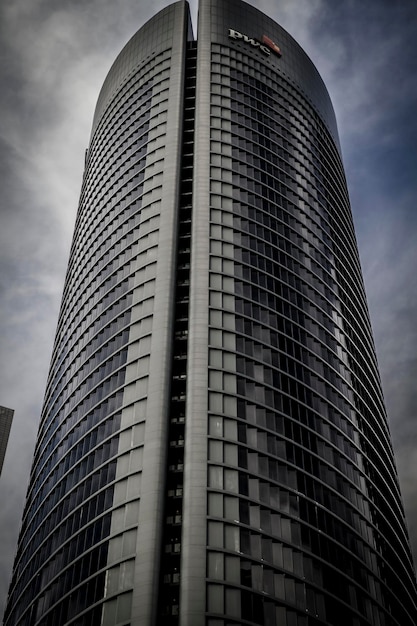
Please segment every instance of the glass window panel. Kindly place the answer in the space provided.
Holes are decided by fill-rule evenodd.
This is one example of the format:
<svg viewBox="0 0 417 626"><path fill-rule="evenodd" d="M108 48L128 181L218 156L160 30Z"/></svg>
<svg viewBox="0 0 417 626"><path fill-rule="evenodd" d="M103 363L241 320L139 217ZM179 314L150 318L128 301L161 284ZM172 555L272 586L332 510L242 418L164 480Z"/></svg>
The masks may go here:
<svg viewBox="0 0 417 626"><path fill-rule="evenodd" d="M119 592L119 581L120 565L112 568L107 571L106 585L109 595Z"/></svg>
<svg viewBox="0 0 417 626"><path fill-rule="evenodd" d="M238 449L237 445L226 443L224 445L224 462L230 465L238 466Z"/></svg>
<svg viewBox="0 0 417 626"><path fill-rule="evenodd" d="M135 562L132 558L131 560L125 562L121 564L120 583L121 588L125 590L133 587L134 583L134 568Z"/></svg>
<svg viewBox="0 0 417 626"><path fill-rule="evenodd" d="M138 519L139 511L139 502L137 499L136 501L128 503L126 506L126 524L127 526L131 524L137 523Z"/></svg>
<svg viewBox="0 0 417 626"><path fill-rule="evenodd" d="M264 580L263 589L266 593L273 595L274 593L274 573L272 569L266 569L265 567L263 575Z"/></svg>
<svg viewBox="0 0 417 626"><path fill-rule="evenodd" d="M220 463L224 462L223 461L223 446L222 442L210 440L209 443L209 460L212 461Z"/></svg>
<svg viewBox="0 0 417 626"><path fill-rule="evenodd" d="M224 576L224 556L222 553L214 552L208 552L208 576L215 579L223 580Z"/></svg>
<svg viewBox="0 0 417 626"><path fill-rule="evenodd" d="M220 614L224 614L223 586L213 584L209 584L207 589L208 595L207 599L208 603L208 611Z"/></svg>
<svg viewBox="0 0 417 626"><path fill-rule="evenodd" d="M210 349L209 354L209 365L219 368L223 367L222 366L222 352L219 350Z"/></svg>
<svg viewBox="0 0 417 626"><path fill-rule="evenodd" d="M283 547L281 543L273 542L272 551L273 549L273 564L279 568L283 567Z"/></svg>
<svg viewBox="0 0 417 626"><path fill-rule="evenodd" d="M210 372L209 370L209 386L211 389L215 389L221 391L223 387L223 376L222 372L219 372L211 370Z"/></svg>
<svg viewBox="0 0 417 626"><path fill-rule="evenodd" d="M232 441L237 441L237 423L235 420L225 419L224 426L224 437L227 439L234 440Z"/></svg>
<svg viewBox="0 0 417 626"><path fill-rule="evenodd" d="M227 393L234 394L236 393L236 376L231 374L224 374L223 378L224 382L223 384L223 388Z"/></svg>
<svg viewBox="0 0 417 626"><path fill-rule="evenodd" d="M299 576L302 577L304 576L303 563L303 557L302 553L294 551L293 554L293 559L294 573Z"/></svg>
<svg viewBox="0 0 417 626"><path fill-rule="evenodd" d="M261 536L257 534L251 534L250 537L250 543L251 555L253 555L253 557L257 559L261 559Z"/></svg>
<svg viewBox="0 0 417 626"><path fill-rule="evenodd" d="M220 330L216 330L210 329L209 332L209 341L210 345L221 348L222 346L222 333Z"/></svg>
<svg viewBox="0 0 417 626"><path fill-rule="evenodd" d="M252 585L254 590L259 591L263 591L263 567L260 565L253 565L251 569L252 573Z"/></svg>
<svg viewBox="0 0 417 626"><path fill-rule="evenodd" d="M295 584L293 579L286 577L284 581L285 591L285 598L288 602L295 603L296 599L295 590Z"/></svg>
<svg viewBox="0 0 417 626"><path fill-rule="evenodd" d="M221 291L222 289L222 284L221 275L211 273L210 276L210 288L215 289Z"/></svg>
<svg viewBox="0 0 417 626"><path fill-rule="evenodd" d="M108 601L104 603L102 623L102 626L114 626L116 623L117 601L115 598L114 600Z"/></svg>
<svg viewBox="0 0 417 626"><path fill-rule="evenodd" d="M222 300L221 293L216 291L211 290L210 293L210 304L211 306L220 308L222 305Z"/></svg>
<svg viewBox="0 0 417 626"><path fill-rule="evenodd" d="M260 526L260 507L256 505L250 505L249 508L250 521L250 525L255 528L259 528Z"/></svg>
<svg viewBox="0 0 417 626"><path fill-rule="evenodd" d="M291 548L284 546L283 549L283 565L284 569L285 569L292 572L293 570L293 552Z"/></svg>
<svg viewBox="0 0 417 626"><path fill-rule="evenodd" d="M226 555L225 560L225 577L227 582L240 584L241 581L240 576L240 558Z"/></svg>
<svg viewBox="0 0 417 626"><path fill-rule="evenodd" d="M209 434L213 436L223 437L223 418L219 416L210 416L209 419Z"/></svg>
<svg viewBox="0 0 417 626"><path fill-rule="evenodd" d="M236 347L236 338L234 334L229 332L223 332L223 346L226 350L235 351Z"/></svg>
<svg viewBox="0 0 417 626"><path fill-rule="evenodd" d="M211 240L210 245L210 251L214 254L222 255L222 249L221 242L215 240Z"/></svg>
<svg viewBox="0 0 417 626"><path fill-rule="evenodd" d="M276 597L281 599L285 599L285 589L284 582L285 578L284 574L280 574L276 573L274 575L274 592Z"/></svg>
<svg viewBox="0 0 417 626"><path fill-rule="evenodd" d="M239 482L238 471L225 468L224 471L224 486L225 490L235 493L239 493Z"/></svg>
<svg viewBox="0 0 417 626"><path fill-rule="evenodd" d="M208 511L209 515L216 517L223 517L223 497L221 494L213 493L208 493Z"/></svg>
<svg viewBox="0 0 417 626"><path fill-rule="evenodd" d="M249 478L248 482L249 492L249 496L250 498L255 500L259 500L259 480L255 478Z"/></svg>
<svg viewBox="0 0 417 626"><path fill-rule="evenodd" d="M209 410L222 413L223 408L222 395L217 393L211 392L209 394Z"/></svg>
<svg viewBox="0 0 417 626"><path fill-rule="evenodd" d="M223 353L223 365L225 369L229 369L234 370L236 366L236 357L234 354L230 353Z"/></svg>
<svg viewBox="0 0 417 626"><path fill-rule="evenodd" d="M128 477L127 499L132 499L140 495L141 481L141 473L139 473Z"/></svg>
<svg viewBox="0 0 417 626"><path fill-rule="evenodd" d="M132 593L127 593L118 596L117 603L117 618L118 622L123 622L129 620L131 616Z"/></svg>
<svg viewBox="0 0 417 626"><path fill-rule="evenodd" d="M135 553L136 547L136 529L123 533L123 540L122 555L125 556L130 554Z"/></svg>
<svg viewBox="0 0 417 626"><path fill-rule="evenodd" d="M222 326L222 315L221 311L213 310L210 311L209 321L210 325L220 327ZM212 258L212 262L217 259Z"/></svg>
<svg viewBox="0 0 417 626"><path fill-rule="evenodd" d="M209 466L209 486L216 489L223 489L223 468L218 466Z"/></svg>
<svg viewBox="0 0 417 626"><path fill-rule="evenodd" d="M235 497L225 496L224 499L224 514L226 519L239 521L239 499Z"/></svg>
<svg viewBox="0 0 417 626"><path fill-rule="evenodd" d="M232 396L226 396L228 395L224 396L224 413L228 415L235 416L237 415L237 401L236 397Z"/></svg>
<svg viewBox="0 0 417 626"><path fill-rule="evenodd" d="M291 523L289 519L283 518L281 520L281 526L282 538L286 541L291 542Z"/></svg>
<svg viewBox="0 0 417 626"><path fill-rule="evenodd" d="M216 547L223 548L223 524L220 522L208 521L208 542L210 547Z"/></svg>
<svg viewBox="0 0 417 626"><path fill-rule="evenodd" d="M240 590L234 589L226 589L226 611L227 615L231 615L231 616L239 619L241 615L240 611L241 603L241 594Z"/></svg>
<svg viewBox="0 0 417 626"><path fill-rule="evenodd" d="M239 533L239 529L237 526L225 525L225 548L234 551L239 552L240 548Z"/></svg>
<svg viewBox="0 0 417 626"><path fill-rule="evenodd" d="M223 296L223 308L228 309L234 309L235 307L235 300L233 295L225 294ZM233 248L234 247L229 244L224 244L224 248L223 255L229 253L231 257L232 255L233 257Z"/></svg>
<svg viewBox="0 0 417 626"><path fill-rule="evenodd" d="M219 258L211 255L210 260L210 270L215 272L219 272L219 274L222 270L222 260ZM219 326L221 325L220 321L217 321L215 317L212 321L211 315L210 317L210 323L214 325Z"/></svg>

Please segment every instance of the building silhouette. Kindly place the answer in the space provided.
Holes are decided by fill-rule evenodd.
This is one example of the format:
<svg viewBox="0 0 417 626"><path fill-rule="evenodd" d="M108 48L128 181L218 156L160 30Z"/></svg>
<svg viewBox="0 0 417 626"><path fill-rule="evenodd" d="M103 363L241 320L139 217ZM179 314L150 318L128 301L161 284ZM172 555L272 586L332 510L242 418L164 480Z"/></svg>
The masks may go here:
<svg viewBox="0 0 417 626"><path fill-rule="evenodd" d="M197 41L193 36L187 3L178 1L160 12L139 30L119 55L105 80L96 108L58 326L4 626L163 626L252 626L411 626L417 623L416 583L380 384L333 109L324 84L308 57L286 31L258 10L239 0L200 0Z"/></svg>
<svg viewBox="0 0 417 626"><path fill-rule="evenodd" d="M13 418L14 410L1 406L0 407L0 474L1 474L5 457L9 436Z"/></svg>

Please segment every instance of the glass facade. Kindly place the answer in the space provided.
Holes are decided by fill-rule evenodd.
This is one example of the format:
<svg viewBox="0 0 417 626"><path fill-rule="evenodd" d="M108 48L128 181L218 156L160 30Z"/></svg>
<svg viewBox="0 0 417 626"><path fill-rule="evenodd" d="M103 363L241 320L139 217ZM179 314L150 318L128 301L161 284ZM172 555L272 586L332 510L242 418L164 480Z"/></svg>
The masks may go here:
<svg viewBox="0 0 417 626"><path fill-rule="evenodd" d="M105 82L97 105L52 361L6 616L4 625L191 626L411 626L417 622L416 584L379 378L333 110L326 89L313 65L289 34L256 9L239 0L201 0L197 41L193 41L187 4L181 1L160 12L135 35L118 57ZM264 34L280 46L282 56L260 46Z"/></svg>
<svg viewBox="0 0 417 626"><path fill-rule="evenodd" d="M11 428L14 412L15 410L0 406L0 475L2 470L7 447L7 445Z"/></svg>
<svg viewBox="0 0 417 626"><path fill-rule="evenodd" d="M98 103L86 164L77 218L26 505L5 620L5 624L80 625L126 623L130 621L143 462L149 386L162 372L151 372L151 347L157 344L152 333L156 310L167 310L163 285L156 272L170 261L157 252L163 238L169 237L175 247L177 202L164 203L165 226L161 228L161 212L165 194L175 197L177 183L163 186L164 178L171 174L165 163L166 143L179 143L166 127L181 128L180 119L169 120L171 100L182 96L181 72L176 67L175 56L180 54L188 33L188 16L182 3L163 11L126 46L109 74ZM173 40L179 31L181 47Z"/></svg>

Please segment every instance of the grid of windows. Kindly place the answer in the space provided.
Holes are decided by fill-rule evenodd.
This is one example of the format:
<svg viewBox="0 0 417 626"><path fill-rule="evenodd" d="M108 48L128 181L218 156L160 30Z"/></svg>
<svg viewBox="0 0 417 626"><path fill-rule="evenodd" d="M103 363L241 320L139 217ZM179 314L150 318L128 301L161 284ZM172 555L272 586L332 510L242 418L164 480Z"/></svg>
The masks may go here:
<svg viewBox="0 0 417 626"><path fill-rule="evenodd" d="M319 117L295 88L243 52L213 43L212 50L210 249L209 431L207 603L208 624L334 624L352 626L413 623L405 608L414 594L409 561L404 549L405 531L367 313L346 189L338 152Z"/></svg>
<svg viewBox="0 0 417 626"><path fill-rule="evenodd" d="M9 603L8 624L41 623L45 625L72 622L78 614L77 624L101 623L102 607L88 608L103 600L106 585L107 597L114 593L114 568L105 584L112 519L110 509L119 504L120 481L124 457L117 458L125 450L119 443L119 433L123 426L121 409L126 401L124 389L131 356L129 352L133 300L142 294L141 315L135 314L135 337L140 323L144 355L151 329L152 285L155 272L159 222L159 209L156 190L161 187L161 170L168 101L170 51L166 50L141 65L123 86L96 127L88 153L80 203L38 440ZM140 461L128 464L131 469L140 467ZM136 436L137 445L143 445L143 440Z"/></svg>
<svg viewBox="0 0 417 626"><path fill-rule="evenodd" d="M4 626L129 626L134 623L197 626L412 626L416 620L416 588L377 367L335 122L330 100L315 68L287 33L253 7L237 0L200 0L199 43L193 41L188 7L182 0L163 10L142 28L123 49L105 81L97 104L42 416ZM264 55L244 37L232 40L226 34L232 26L250 38L268 32L285 50L281 58Z"/></svg>
<svg viewBox="0 0 417 626"><path fill-rule="evenodd" d="M191 240L194 126L196 67L196 43L191 41L187 47L184 98L184 113L181 180L177 260L173 357L172 368L170 417L165 503L165 518L159 593L158 622L161 626L174 626L178 624L180 609L181 551L185 428L187 377L187 359L189 308L190 262Z"/></svg>

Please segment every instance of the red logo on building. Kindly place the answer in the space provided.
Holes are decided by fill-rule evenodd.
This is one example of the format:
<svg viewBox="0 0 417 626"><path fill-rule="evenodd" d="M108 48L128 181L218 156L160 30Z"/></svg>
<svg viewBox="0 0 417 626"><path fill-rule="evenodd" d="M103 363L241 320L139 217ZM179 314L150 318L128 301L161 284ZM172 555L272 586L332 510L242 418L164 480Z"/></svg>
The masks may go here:
<svg viewBox="0 0 417 626"><path fill-rule="evenodd" d="M278 45L267 36L263 34L262 39L262 43L266 45L281 58L282 54L281 50Z"/></svg>

